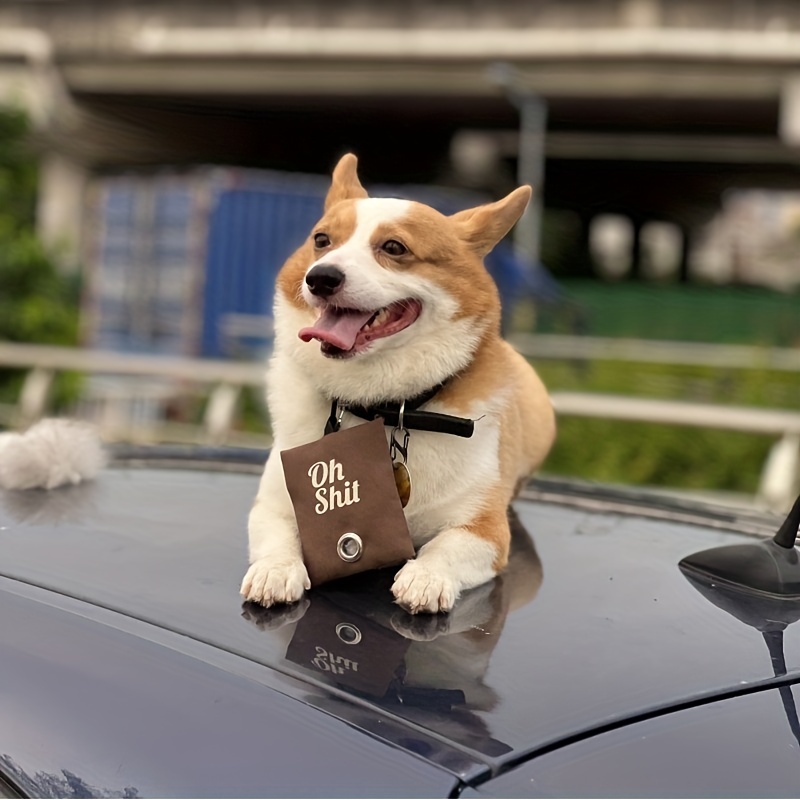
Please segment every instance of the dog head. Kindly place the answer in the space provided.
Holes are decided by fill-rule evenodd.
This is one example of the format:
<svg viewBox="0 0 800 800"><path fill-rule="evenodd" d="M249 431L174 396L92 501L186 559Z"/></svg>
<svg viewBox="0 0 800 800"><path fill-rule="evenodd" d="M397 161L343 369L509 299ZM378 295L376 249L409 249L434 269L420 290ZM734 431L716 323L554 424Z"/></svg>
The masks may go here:
<svg viewBox="0 0 800 800"><path fill-rule="evenodd" d="M436 385L465 367L485 335L499 335L500 305L496 286L483 265L483 258L522 215L531 195L530 187L522 187L495 203L446 216L423 204L405 200L368 197L357 177L355 156L347 154L338 162L326 200L324 214L306 241L281 269L276 296L276 349L288 348L294 361L306 366L323 393L356 402L373 402L413 396Z"/></svg>

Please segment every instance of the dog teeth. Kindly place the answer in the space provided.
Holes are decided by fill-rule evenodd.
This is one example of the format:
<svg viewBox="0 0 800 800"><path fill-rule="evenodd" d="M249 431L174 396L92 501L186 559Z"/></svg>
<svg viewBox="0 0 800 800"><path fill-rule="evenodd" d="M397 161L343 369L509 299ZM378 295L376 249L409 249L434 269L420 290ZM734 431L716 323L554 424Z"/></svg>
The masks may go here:
<svg viewBox="0 0 800 800"><path fill-rule="evenodd" d="M371 328L384 324L387 320L389 316L388 308L383 308L373 317L366 327Z"/></svg>

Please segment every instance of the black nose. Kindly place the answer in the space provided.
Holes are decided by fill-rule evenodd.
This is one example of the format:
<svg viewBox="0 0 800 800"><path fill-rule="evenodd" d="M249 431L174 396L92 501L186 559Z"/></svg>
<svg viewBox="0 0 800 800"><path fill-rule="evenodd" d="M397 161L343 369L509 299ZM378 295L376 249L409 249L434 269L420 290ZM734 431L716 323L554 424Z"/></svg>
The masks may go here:
<svg viewBox="0 0 800 800"><path fill-rule="evenodd" d="M313 267L305 277L305 281L313 295L321 297L327 297L332 295L339 291L344 283L345 277L344 273L336 267L324 264L320 264Z"/></svg>

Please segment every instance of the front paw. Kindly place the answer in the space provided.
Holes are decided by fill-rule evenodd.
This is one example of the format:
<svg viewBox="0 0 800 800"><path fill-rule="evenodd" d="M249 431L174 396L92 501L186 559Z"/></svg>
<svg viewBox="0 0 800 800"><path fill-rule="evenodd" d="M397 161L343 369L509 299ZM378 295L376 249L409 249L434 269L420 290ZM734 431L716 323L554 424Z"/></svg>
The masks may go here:
<svg viewBox="0 0 800 800"><path fill-rule="evenodd" d="M392 589L396 602L411 614L447 612L451 610L458 595L456 583L450 578L439 573L431 571L418 560L407 561L405 566L397 573Z"/></svg>
<svg viewBox="0 0 800 800"><path fill-rule="evenodd" d="M395 631L405 638L413 641L428 642L450 633L451 614L420 614L412 615L403 610L398 609L390 618L390 624Z"/></svg>
<svg viewBox="0 0 800 800"><path fill-rule="evenodd" d="M243 580L240 590L241 595L247 600L268 607L283 603L293 603L301 599L305 590L310 588L310 583L306 569L302 561L276 562L268 558L263 558L254 562L249 568Z"/></svg>
<svg viewBox="0 0 800 800"><path fill-rule="evenodd" d="M298 622L305 614L311 603L310 597L304 596L297 602L289 605L283 604L275 607L267 608L247 601L242 604L242 618L256 626L260 631L276 631L288 625Z"/></svg>

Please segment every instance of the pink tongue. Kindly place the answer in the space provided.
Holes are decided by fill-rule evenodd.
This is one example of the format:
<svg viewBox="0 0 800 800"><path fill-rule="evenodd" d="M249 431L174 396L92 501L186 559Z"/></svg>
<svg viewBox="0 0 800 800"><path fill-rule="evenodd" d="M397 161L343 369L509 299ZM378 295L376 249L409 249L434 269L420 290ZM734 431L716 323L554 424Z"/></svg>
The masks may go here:
<svg viewBox="0 0 800 800"><path fill-rule="evenodd" d="M338 310L329 306L323 312L313 326L301 329L298 334L299 338L305 342L316 339L322 342L326 342L342 350L349 351L354 347L357 336L360 330L370 319L374 315L375 311Z"/></svg>

